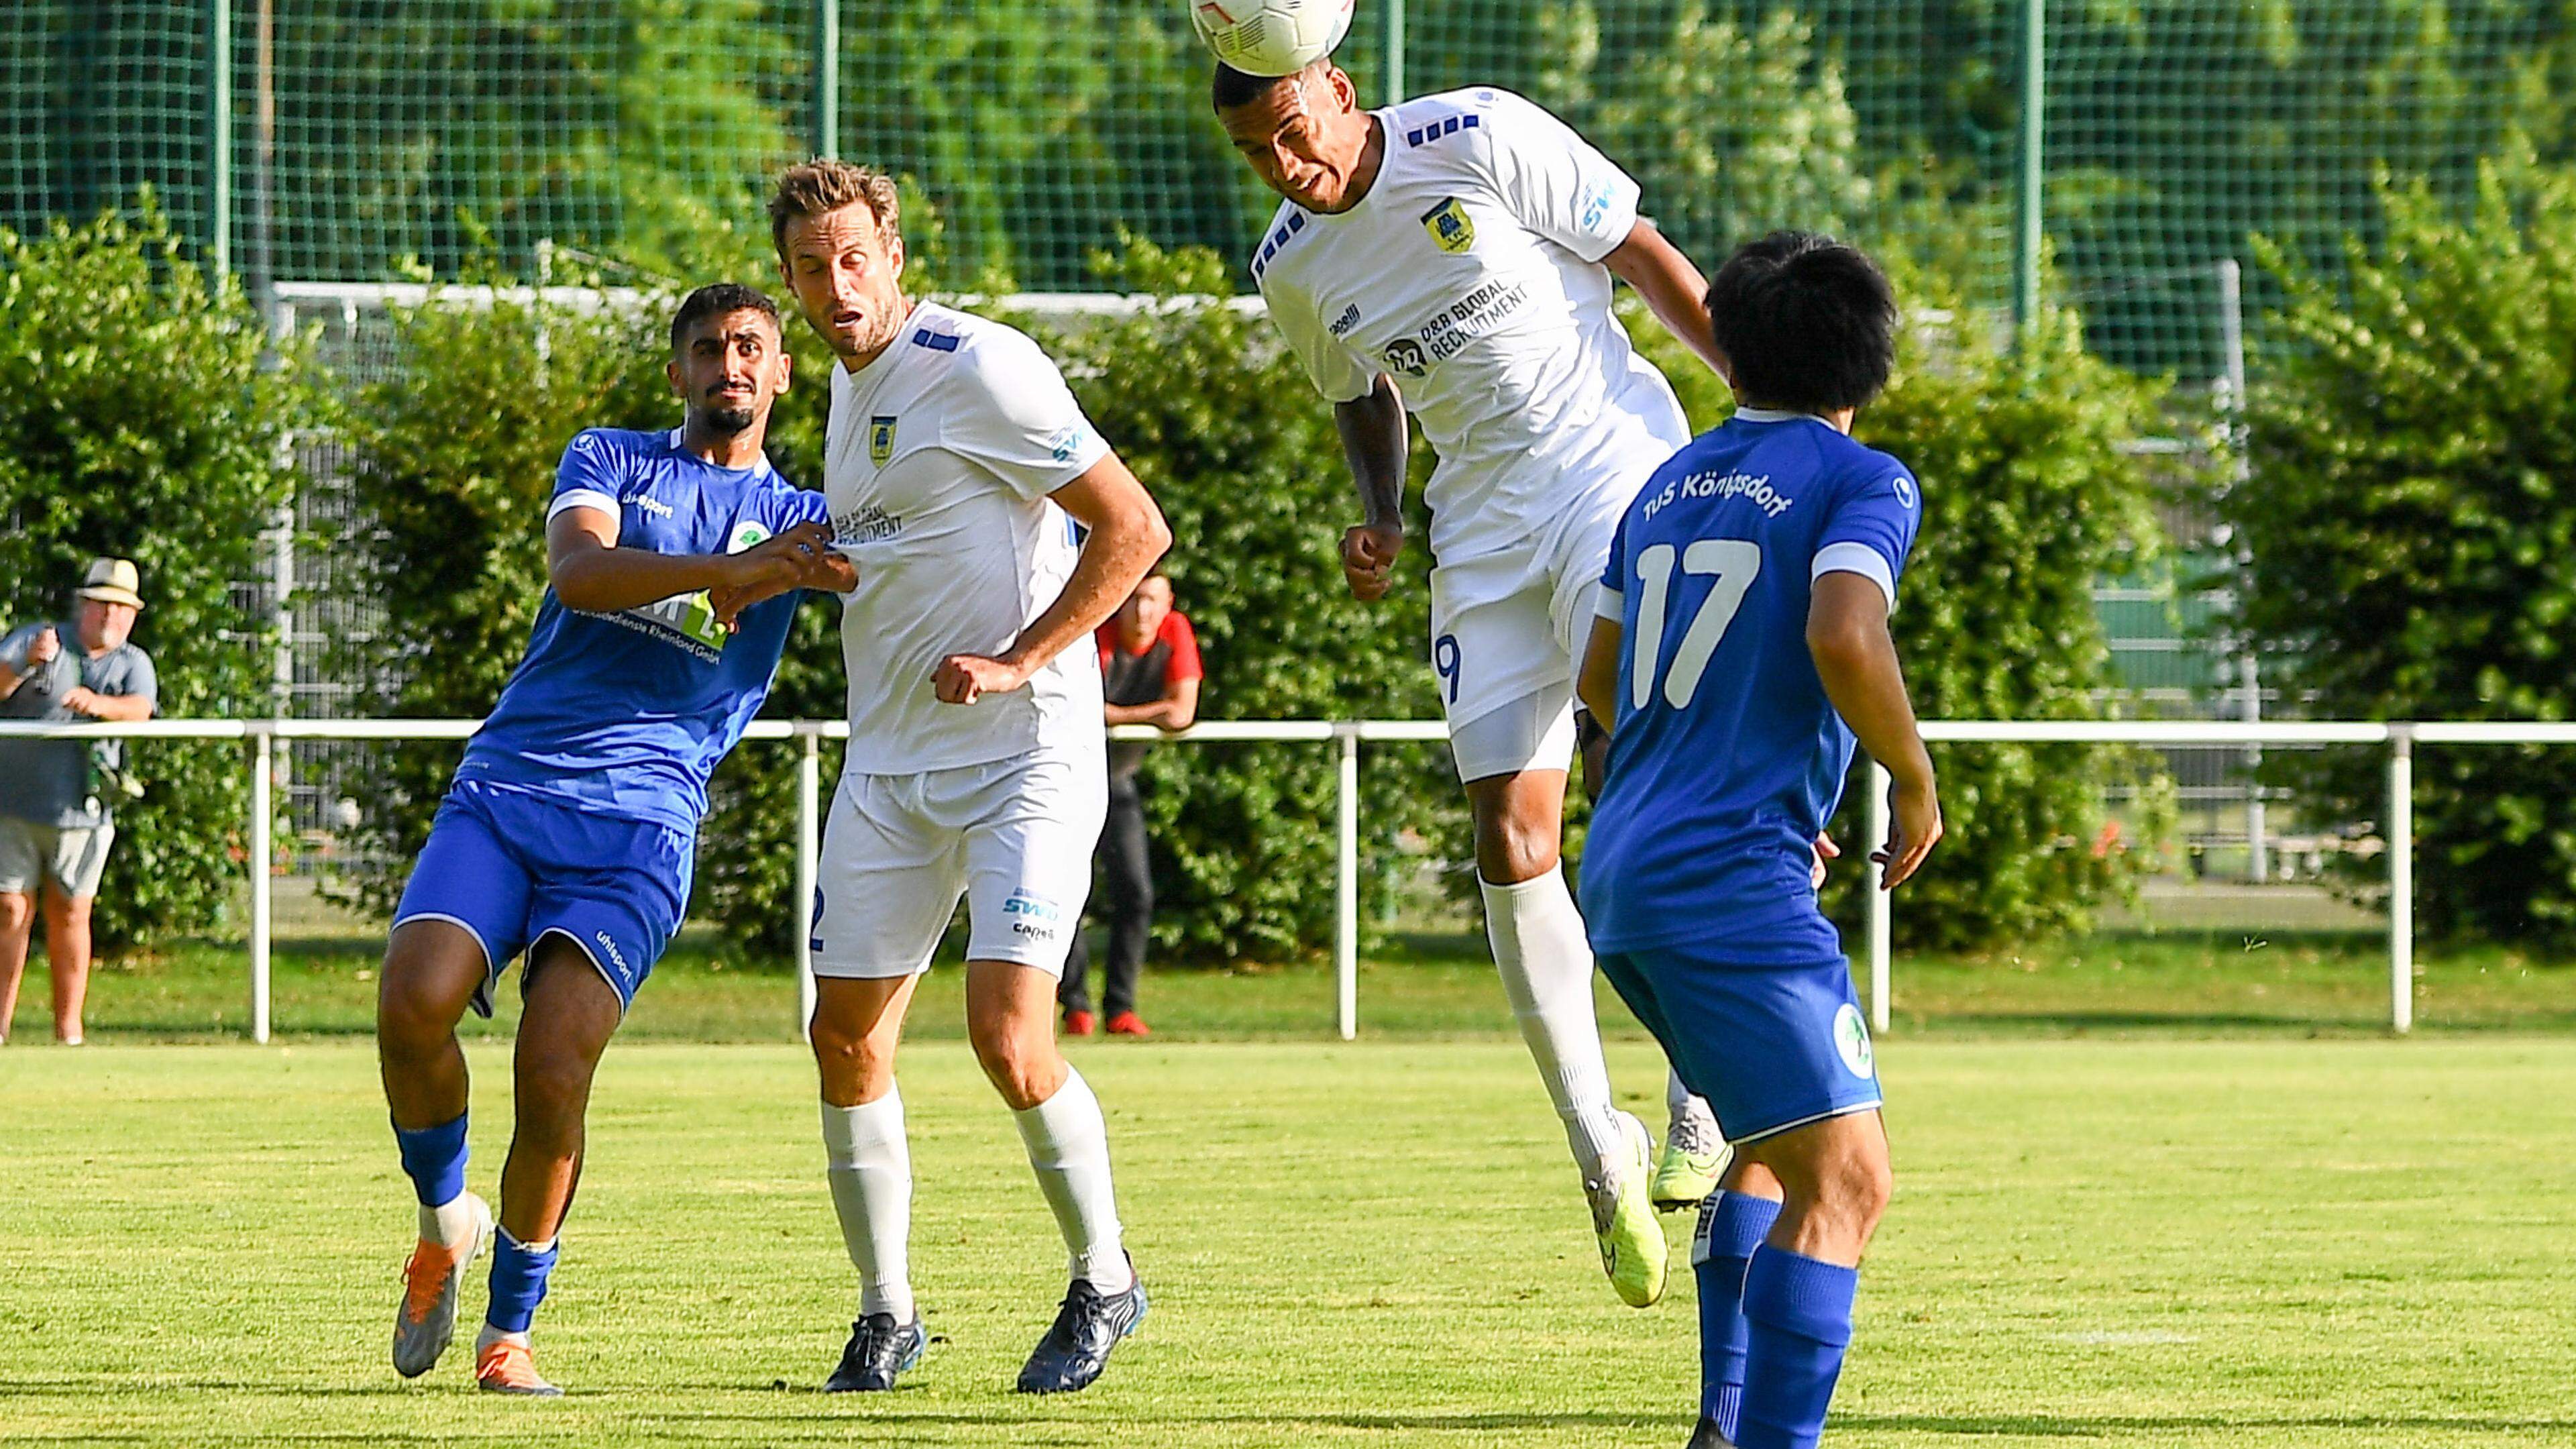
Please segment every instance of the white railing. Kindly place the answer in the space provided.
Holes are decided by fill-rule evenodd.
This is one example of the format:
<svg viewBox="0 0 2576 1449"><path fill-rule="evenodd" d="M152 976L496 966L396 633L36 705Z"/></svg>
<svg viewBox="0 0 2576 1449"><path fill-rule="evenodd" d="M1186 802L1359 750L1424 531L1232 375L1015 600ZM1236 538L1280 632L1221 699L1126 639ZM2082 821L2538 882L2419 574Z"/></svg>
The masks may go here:
<svg viewBox="0 0 2576 1449"><path fill-rule="evenodd" d="M2413 1020L2412 863L2412 756L2416 745L2576 745L2576 722L2315 722L1925 721L1921 731L1929 743L2102 743L2148 745L2378 745L2387 747L2388 817L2383 826L2389 873L2390 1028L2408 1032ZM248 740L247 860L253 862L249 940L251 1036L261 1043L270 1038L272 757L276 743L291 740L380 741L463 740L480 721L444 719L334 720L189 720L57 725L0 720L0 738ZM1218 743L1334 743L1338 749L1336 920L1337 1028L1345 1041L1357 1034L1358 775L1362 742L1438 742L1448 737L1442 721L1210 721L1174 737L1138 725L1111 730L1113 738ZM813 1002L811 963L803 917L814 892L819 837L822 740L849 735L845 721L757 721L747 729L746 739L799 741L797 947L800 1023L810 1018ZM1891 895L1875 887L1869 893L1866 952L1872 1019L1882 1033L1892 1024ZM1873 763L1867 803L1867 848L1886 838L1888 777ZM1873 888L1881 871L1869 865Z"/></svg>

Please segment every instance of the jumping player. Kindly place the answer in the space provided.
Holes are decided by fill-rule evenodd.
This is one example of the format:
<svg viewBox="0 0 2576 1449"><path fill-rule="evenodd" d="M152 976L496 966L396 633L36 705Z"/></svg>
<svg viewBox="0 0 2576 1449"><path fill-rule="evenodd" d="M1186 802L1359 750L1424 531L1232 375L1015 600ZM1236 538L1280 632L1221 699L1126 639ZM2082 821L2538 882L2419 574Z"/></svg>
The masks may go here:
<svg viewBox="0 0 2576 1449"><path fill-rule="evenodd" d="M1101 1105L1056 1047L1054 995L1107 807L1102 685L1093 632L1133 590L1172 537L1158 507L1085 418L1054 365L1019 331L905 296L896 188L883 174L822 159L783 172L769 208L782 271L808 321L836 353L825 477L833 524L859 575L843 614L852 737L827 824L812 934L818 998L812 1024L831 1195L861 1288L859 1316L827 1390L884 1390L918 1361L928 1340L907 1279L911 1168L894 1056L915 985L963 896L969 908L965 1011L976 1056L1012 1114L1071 1257L1069 1292L1017 1380L1023 1393L1082 1390L1146 1311L1146 1296L1122 1244Z"/></svg>
<svg viewBox="0 0 2576 1449"><path fill-rule="evenodd" d="M668 379L687 407L683 426L666 432L584 431L565 449L545 522L549 579L526 656L467 749L397 910L381 977L378 1028L382 1076L403 1167L417 1191L420 1228L392 1338L395 1367L407 1378L428 1371L450 1343L461 1280L496 1226L485 1200L466 1190L468 1077L454 1028L469 1007L489 1017L492 988L512 958L527 954L514 1069L517 1125L504 1171L488 1316L476 1346L476 1380L485 1391L553 1396L531 1361L528 1336L583 1164L585 1111L596 1062L685 913L708 777L762 705L781 655L798 587L846 588L847 563L829 552L823 498L782 481L762 454L770 408L791 377L776 305L752 288L720 284L691 293L673 318Z"/></svg>
<svg viewBox="0 0 2576 1449"><path fill-rule="evenodd" d="M1614 1107L1593 1004L1591 952L1559 862L1563 800L1577 726L1571 703L1574 657L1616 515L1649 473L1690 436L1666 379L1636 354L1611 308L1613 275L1635 287L1662 324L1714 365L1702 275L1639 214L1637 184L1563 123L1526 99L1492 87L1436 94L1373 113L1359 109L1351 78L1327 60L1275 80L1217 68L1213 104L1228 135L1262 181L1285 198L1251 265L1271 318L1333 409L1366 518L1343 535L1342 565L1358 599L1382 598L1406 538L1401 516L1410 408L1440 456L1424 494L1431 513L1431 657L1473 819L1488 937L1505 989L1583 1174L1606 1269L1623 1300L1644 1307L1662 1293L1666 1247L1652 1210L1696 1203L1713 1187L1725 1152L1707 1107L1670 1083L1671 1125L1660 1170L1643 1125Z"/></svg>
<svg viewBox="0 0 2576 1449"><path fill-rule="evenodd" d="M1579 683L1596 717L1615 718L1607 775L1582 862L1590 933L1605 973L1725 1126L1737 1152L1722 1189L1705 1204L1695 1244L1703 1349L1703 1402L1691 1449L1807 1449L1817 1443L1851 1330L1858 1264L1891 1189L1871 1043L1835 929L1818 910L1805 849L1837 807L1856 741L1893 775L1893 835L1878 854L1890 889L1912 875L1942 834L1934 779L1886 623L1921 519L1920 486L1902 463L1850 439L1854 415L1882 389L1891 370L1897 313L1886 279L1860 251L1811 234L1780 233L1740 249L1719 273L1708 301L1738 412L1659 468L1619 522Z"/></svg>

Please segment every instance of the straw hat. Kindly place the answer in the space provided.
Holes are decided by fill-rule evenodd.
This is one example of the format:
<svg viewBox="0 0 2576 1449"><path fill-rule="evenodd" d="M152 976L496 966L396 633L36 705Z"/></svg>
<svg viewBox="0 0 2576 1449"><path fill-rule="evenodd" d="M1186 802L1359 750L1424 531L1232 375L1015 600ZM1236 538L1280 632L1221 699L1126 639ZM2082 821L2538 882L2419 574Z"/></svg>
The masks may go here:
<svg viewBox="0 0 2576 1449"><path fill-rule="evenodd" d="M145 606L138 592L139 573L133 561L117 558L99 558L89 566L82 589L77 590L80 598L125 605L139 609Z"/></svg>

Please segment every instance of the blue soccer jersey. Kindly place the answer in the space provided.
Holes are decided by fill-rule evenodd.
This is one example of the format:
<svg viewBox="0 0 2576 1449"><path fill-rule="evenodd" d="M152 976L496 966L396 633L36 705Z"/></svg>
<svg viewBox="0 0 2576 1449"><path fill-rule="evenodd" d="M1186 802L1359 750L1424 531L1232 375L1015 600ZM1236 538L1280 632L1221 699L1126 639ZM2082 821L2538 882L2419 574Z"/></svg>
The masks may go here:
<svg viewBox="0 0 2576 1449"><path fill-rule="evenodd" d="M566 608L550 588L544 596L526 656L467 750L456 779L507 784L597 813L694 832L707 806L707 778L761 707L774 677L797 601L794 592L743 611L732 634L717 622L704 591L616 612L592 613ZM709 463L680 447L680 433L593 429L576 436L562 458L548 517L577 505L611 512L620 518L618 546L678 555L740 552L802 521L828 522L823 495L788 485L765 462L738 471Z"/></svg>
<svg viewBox="0 0 2576 1449"><path fill-rule="evenodd" d="M1812 417L1747 409L1689 444L1653 474L1621 519L1606 568L1598 611L1624 628L1618 707L1605 791L1598 802L1582 862L1582 896L1592 942L1601 951L1632 951L1688 943L1704 954L1746 965L1799 965L1839 958L1841 946L1810 885L1811 845L1837 806L1856 741L1826 696L1805 639L1813 578L1841 570L1873 578L1892 603L1922 513L1918 485L1904 465Z"/></svg>

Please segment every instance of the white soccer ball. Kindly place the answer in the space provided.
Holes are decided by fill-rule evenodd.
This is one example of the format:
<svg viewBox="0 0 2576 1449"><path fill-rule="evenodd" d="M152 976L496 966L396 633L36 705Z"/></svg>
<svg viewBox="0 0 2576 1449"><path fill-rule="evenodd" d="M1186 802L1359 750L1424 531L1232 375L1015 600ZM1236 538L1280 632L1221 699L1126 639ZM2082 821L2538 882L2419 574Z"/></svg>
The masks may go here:
<svg viewBox="0 0 2576 1449"><path fill-rule="evenodd" d="M1191 0L1191 15L1198 34L1221 61L1239 71L1256 76L1290 75L1332 52L1349 31L1356 0Z"/></svg>

